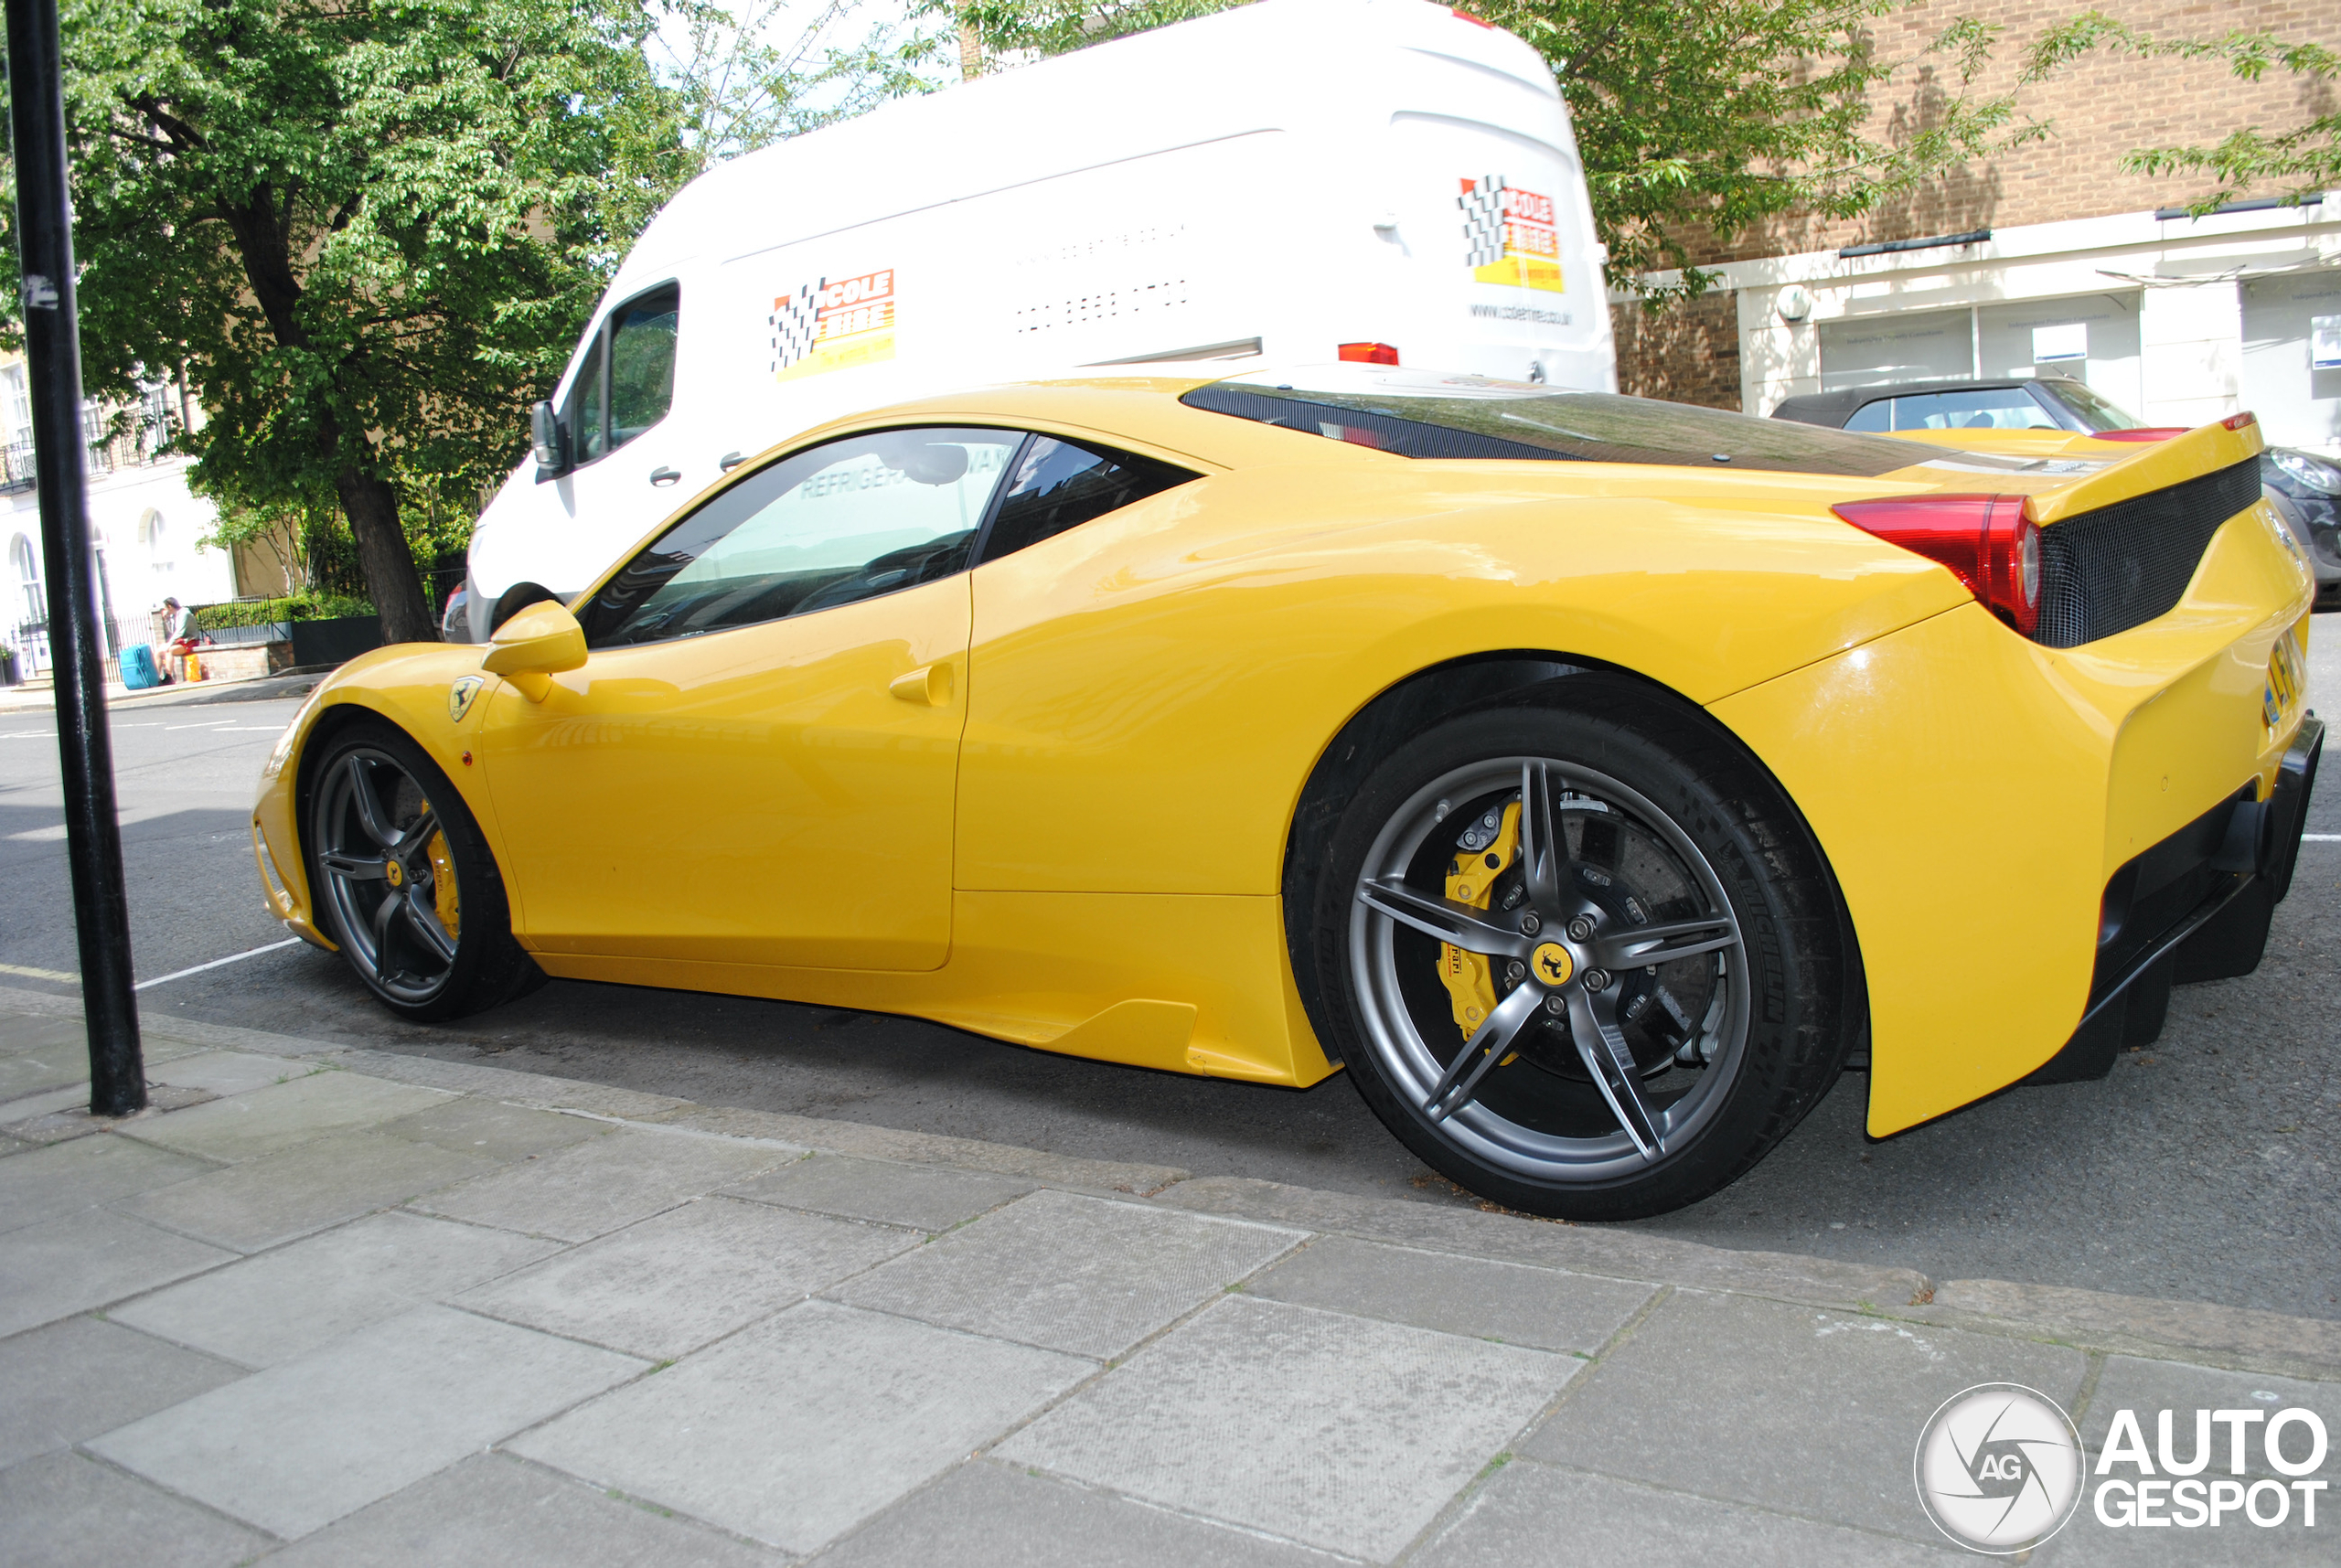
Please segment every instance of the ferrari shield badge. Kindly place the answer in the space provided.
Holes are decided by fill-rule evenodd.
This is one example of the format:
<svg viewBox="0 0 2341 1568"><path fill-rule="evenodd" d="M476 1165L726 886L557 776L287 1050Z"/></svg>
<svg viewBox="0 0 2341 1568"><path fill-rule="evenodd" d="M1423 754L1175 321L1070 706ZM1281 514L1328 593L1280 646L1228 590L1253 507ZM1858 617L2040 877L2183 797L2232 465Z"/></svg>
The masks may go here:
<svg viewBox="0 0 2341 1568"><path fill-rule="evenodd" d="M476 676L466 676L454 682L449 693L448 707L451 721L461 722L484 683L483 677Z"/></svg>

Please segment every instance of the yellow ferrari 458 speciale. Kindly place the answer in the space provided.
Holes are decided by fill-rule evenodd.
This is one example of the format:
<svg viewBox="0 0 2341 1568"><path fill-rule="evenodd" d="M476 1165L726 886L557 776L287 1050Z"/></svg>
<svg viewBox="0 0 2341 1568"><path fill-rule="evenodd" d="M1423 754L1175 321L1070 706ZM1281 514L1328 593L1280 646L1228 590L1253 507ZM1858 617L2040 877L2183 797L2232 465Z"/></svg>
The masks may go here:
<svg viewBox="0 0 2341 1568"><path fill-rule="evenodd" d="M1380 1117L1432 1168L1505 1206L1578 1218L1645 1216L1698 1200L1751 1168L1863 1051L1873 1134L1892 1134L2025 1079L2091 1077L2160 1029L2171 983L2250 972L2289 881L2322 732L2301 687L2312 574L2261 498L2248 414L2107 461L1983 454L1630 398L1360 365L1209 381L1122 379L996 388L841 420L776 446L671 514L569 603L524 586L503 596L490 645L395 645L350 662L318 688L268 763L253 825L267 895L292 931L342 953L387 1007L440 1019L509 998L544 976L811 1001L916 1015L1042 1050L1268 1084L1308 1085L1343 1064Z"/></svg>

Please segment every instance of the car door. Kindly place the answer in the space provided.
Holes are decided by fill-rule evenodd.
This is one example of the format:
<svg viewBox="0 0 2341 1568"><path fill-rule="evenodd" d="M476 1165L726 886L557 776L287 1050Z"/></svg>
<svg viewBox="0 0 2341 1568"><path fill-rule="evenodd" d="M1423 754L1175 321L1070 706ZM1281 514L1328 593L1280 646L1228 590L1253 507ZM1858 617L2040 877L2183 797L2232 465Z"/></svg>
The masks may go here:
<svg viewBox="0 0 2341 1568"><path fill-rule="evenodd" d="M967 565L995 490L1025 436L1015 431L920 426L843 437L786 456L730 485L673 524L578 609L590 651L583 667L553 677L541 701L506 683L490 693L478 744L501 828L518 933L548 952L897 971L939 967L950 942L950 854L971 613Z"/></svg>

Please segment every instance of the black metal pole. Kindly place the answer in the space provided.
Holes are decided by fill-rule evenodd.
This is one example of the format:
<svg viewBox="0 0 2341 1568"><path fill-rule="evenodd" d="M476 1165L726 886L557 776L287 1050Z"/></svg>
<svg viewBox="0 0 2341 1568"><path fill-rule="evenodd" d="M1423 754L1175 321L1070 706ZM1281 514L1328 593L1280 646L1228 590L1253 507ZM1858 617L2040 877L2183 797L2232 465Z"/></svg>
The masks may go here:
<svg viewBox="0 0 2341 1568"><path fill-rule="evenodd" d="M146 1104L104 691L104 668L94 622L92 561L86 503L80 380L58 16L55 0L5 0L8 75L25 324L38 500L47 571L52 659L68 842L91 1069L92 1115L120 1116Z"/></svg>

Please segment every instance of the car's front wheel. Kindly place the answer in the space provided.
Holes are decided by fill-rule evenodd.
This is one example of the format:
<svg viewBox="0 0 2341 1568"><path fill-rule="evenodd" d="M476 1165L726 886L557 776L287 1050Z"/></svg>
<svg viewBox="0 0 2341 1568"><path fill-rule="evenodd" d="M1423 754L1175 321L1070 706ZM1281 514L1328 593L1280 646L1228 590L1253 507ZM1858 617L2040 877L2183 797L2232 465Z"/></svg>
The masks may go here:
<svg viewBox="0 0 2341 1568"><path fill-rule="evenodd" d="M1697 719L1611 695L1611 701L1476 712L1438 726L1401 747L1365 779L1341 820L1317 902L1314 956L1333 1038L1371 1107L1427 1164L1463 1187L1514 1209L1572 1219L1625 1219L1662 1212L1705 1197L1745 1172L1808 1112L1841 1069L1848 1048L1845 944L1831 884L1792 810L1760 770Z"/></svg>
<svg viewBox="0 0 2341 1568"><path fill-rule="evenodd" d="M457 790L419 745L388 723L365 720L333 735L309 775L307 856L315 917L368 987L392 1010L420 1022L445 1019L495 1006L542 983L543 974L513 939L501 877L488 845Z"/></svg>

